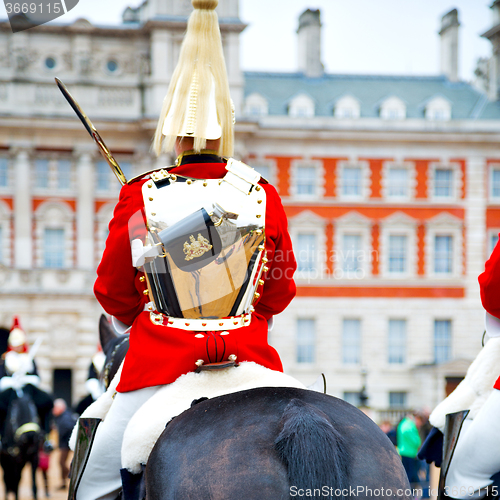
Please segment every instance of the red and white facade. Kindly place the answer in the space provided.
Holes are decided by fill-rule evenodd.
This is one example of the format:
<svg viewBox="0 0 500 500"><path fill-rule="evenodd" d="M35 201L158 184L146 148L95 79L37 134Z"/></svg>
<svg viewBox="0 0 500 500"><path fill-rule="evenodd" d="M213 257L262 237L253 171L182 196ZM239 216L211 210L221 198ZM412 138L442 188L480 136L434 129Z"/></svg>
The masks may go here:
<svg viewBox="0 0 500 500"><path fill-rule="evenodd" d="M457 115L444 91L432 91L420 117L411 115L411 105L388 89L374 116L367 116L361 99L349 94L335 100L327 114L305 90L291 95L288 108L276 113L272 99L249 88L251 77L240 70L237 37L245 27L238 18L238 1L222 2L219 12L231 87L237 111L236 156L255 167L276 186L284 204L299 266L297 297L278 319L269 337L283 359L286 371L309 385L322 371L327 375L328 393L354 401L364 383L374 410L433 407L467 367L481 347L483 315L476 281L500 228L500 116L468 118ZM185 26L186 4L178 0L163 0L138 10L136 20L115 28L94 26L82 20L68 26L42 26L13 36L7 23L0 24L0 323L8 328L14 314L19 316L31 342L40 336L43 340L37 359L44 386L59 390L57 376L71 373L72 400L82 395L87 369L97 343L97 320L102 311L93 296L92 286L120 185L52 81L60 76L91 118L128 177L171 163L172 158L155 159L149 150L157 116L177 55Z"/></svg>

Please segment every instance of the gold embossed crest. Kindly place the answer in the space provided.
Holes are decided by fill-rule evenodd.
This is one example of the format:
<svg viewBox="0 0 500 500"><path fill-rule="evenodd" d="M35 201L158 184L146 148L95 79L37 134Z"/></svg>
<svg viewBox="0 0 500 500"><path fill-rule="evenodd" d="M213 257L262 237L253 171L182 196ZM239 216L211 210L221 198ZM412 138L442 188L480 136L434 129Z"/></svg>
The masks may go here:
<svg viewBox="0 0 500 500"><path fill-rule="evenodd" d="M188 261L200 257L212 248L208 240L199 233L196 241L193 235L190 236L190 243L186 242L184 244L183 251L186 255L185 260Z"/></svg>

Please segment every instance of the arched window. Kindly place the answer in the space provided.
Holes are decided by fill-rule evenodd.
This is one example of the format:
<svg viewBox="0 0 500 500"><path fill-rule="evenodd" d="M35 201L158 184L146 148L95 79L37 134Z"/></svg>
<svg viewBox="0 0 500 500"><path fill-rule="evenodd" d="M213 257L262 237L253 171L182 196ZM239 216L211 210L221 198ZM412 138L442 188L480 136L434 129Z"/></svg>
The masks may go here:
<svg viewBox="0 0 500 500"><path fill-rule="evenodd" d="M355 98L351 96L347 95L342 97L336 102L334 107L333 112L335 118L346 119L354 119L360 117L360 105L359 101Z"/></svg>
<svg viewBox="0 0 500 500"><path fill-rule="evenodd" d="M385 99L380 106L380 118L388 120L398 120L406 118L406 104L399 98L395 96L392 96Z"/></svg>
<svg viewBox="0 0 500 500"><path fill-rule="evenodd" d="M289 116L296 117L313 117L315 113L315 103L308 95L304 94L299 94L292 99L289 103L288 112Z"/></svg>
<svg viewBox="0 0 500 500"><path fill-rule="evenodd" d="M42 268L62 269L72 267L74 263L74 213L65 202L43 202L34 213L35 231L35 258L36 266Z"/></svg>
<svg viewBox="0 0 500 500"><path fill-rule="evenodd" d="M263 116L268 115L269 111L269 107L267 99L258 93L252 93L246 98L245 105L245 114L249 116Z"/></svg>

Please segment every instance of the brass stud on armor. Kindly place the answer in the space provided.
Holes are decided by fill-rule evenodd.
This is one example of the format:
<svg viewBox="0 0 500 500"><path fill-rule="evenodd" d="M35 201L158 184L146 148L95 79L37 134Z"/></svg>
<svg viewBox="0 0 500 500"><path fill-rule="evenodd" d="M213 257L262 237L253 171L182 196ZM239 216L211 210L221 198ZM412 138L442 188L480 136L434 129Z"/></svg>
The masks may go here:
<svg viewBox="0 0 500 500"><path fill-rule="evenodd" d="M148 306L148 310L151 311L153 310L153 306Z"/></svg>
<svg viewBox="0 0 500 500"><path fill-rule="evenodd" d="M223 326L225 324L223 323L219 323L219 326Z"/></svg>
<svg viewBox="0 0 500 500"><path fill-rule="evenodd" d="M148 189L149 188L152 188L153 186L153 185L151 182L147 184Z"/></svg>
<svg viewBox="0 0 500 500"><path fill-rule="evenodd" d="M257 203L260 204L261 204L263 200L258 200Z"/></svg>
<svg viewBox="0 0 500 500"><path fill-rule="evenodd" d="M260 286L264 285L264 280L260 279L258 281L259 285L262 285Z"/></svg>
<svg viewBox="0 0 500 500"><path fill-rule="evenodd" d="M176 182L177 178L178 177L174 174L171 174L170 179L174 182Z"/></svg>
<svg viewBox="0 0 500 500"><path fill-rule="evenodd" d="M238 325L238 321L234 321L233 323L234 325Z"/></svg>
<svg viewBox="0 0 500 500"><path fill-rule="evenodd" d="M153 197L149 197L149 201L153 201Z"/></svg>
<svg viewBox="0 0 500 500"><path fill-rule="evenodd" d="M234 362L236 361L237 357L236 355L232 354L228 356L228 360Z"/></svg>
<svg viewBox="0 0 500 500"><path fill-rule="evenodd" d="M190 323L185 323L185 326L190 326Z"/></svg>
<svg viewBox="0 0 500 500"><path fill-rule="evenodd" d="M188 185L191 185L192 184L192 180L188 179L187 182Z"/></svg>
<svg viewBox="0 0 500 500"><path fill-rule="evenodd" d="M149 290L147 289L143 291L144 296L145 295L148 295L149 294Z"/></svg>
<svg viewBox="0 0 500 500"><path fill-rule="evenodd" d="M207 187L208 183L207 182L203 182L203 186L206 187Z"/></svg>
<svg viewBox="0 0 500 500"><path fill-rule="evenodd" d="M261 216L259 213L257 216L256 214L256 218L261 218Z"/></svg>
<svg viewBox="0 0 500 500"><path fill-rule="evenodd" d="M267 257L263 257L262 259L262 263L265 264L269 261L268 260Z"/></svg>
<svg viewBox="0 0 500 500"><path fill-rule="evenodd" d="M259 251L263 251L265 250L265 246L264 245L260 245L259 247L258 245L258 249Z"/></svg>
<svg viewBox="0 0 500 500"><path fill-rule="evenodd" d="M142 276L139 278L140 282L144 282L146 280L145 276Z"/></svg>
<svg viewBox="0 0 500 500"><path fill-rule="evenodd" d="M255 291L254 296L257 300L260 296L260 293L256 292Z"/></svg>
<svg viewBox="0 0 500 500"><path fill-rule="evenodd" d="M266 266L263 267L263 272L267 273L269 270L270 269Z"/></svg>
<svg viewBox="0 0 500 500"><path fill-rule="evenodd" d="M156 216L156 213L152 212L151 213L152 216Z"/></svg>
<svg viewBox="0 0 500 500"><path fill-rule="evenodd" d="M196 366L200 367L204 364L204 360L200 359L196 361L195 364Z"/></svg>
<svg viewBox="0 0 500 500"><path fill-rule="evenodd" d="M260 191L261 189L261 187L260 186L256 186L256 191Z"/></svg>
<svg viewBox="0 0 500 500"><path fill-rule="evenodd" d="M205 327L207 326L207 323L202 323L202 326Z"/></svg>

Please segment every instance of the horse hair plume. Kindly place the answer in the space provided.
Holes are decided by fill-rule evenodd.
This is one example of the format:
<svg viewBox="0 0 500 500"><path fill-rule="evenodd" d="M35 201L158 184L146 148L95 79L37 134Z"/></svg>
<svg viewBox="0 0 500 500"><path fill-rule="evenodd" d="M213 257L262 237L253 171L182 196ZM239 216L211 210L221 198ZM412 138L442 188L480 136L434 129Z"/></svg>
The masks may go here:
<svg viewBox="0 0 500 500"><path fill-rule="evenodd" d="M301 401L297 399L293 399L284 410L280 423L281 432L275 441L275 447L282 461L287 467L290 487L313 490L318 489L323 493L322 488L326 486L332 491L342 492L347 486L347 457L343 437L333 426L323 412L312 405ZM328 496L322 496L322 498L336 499L343 498L343 495L334 495ZM311 464L322 464L322 467L314 468Z"/></svg>

